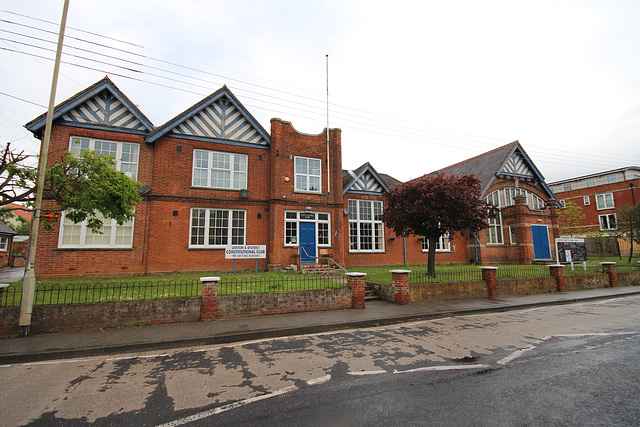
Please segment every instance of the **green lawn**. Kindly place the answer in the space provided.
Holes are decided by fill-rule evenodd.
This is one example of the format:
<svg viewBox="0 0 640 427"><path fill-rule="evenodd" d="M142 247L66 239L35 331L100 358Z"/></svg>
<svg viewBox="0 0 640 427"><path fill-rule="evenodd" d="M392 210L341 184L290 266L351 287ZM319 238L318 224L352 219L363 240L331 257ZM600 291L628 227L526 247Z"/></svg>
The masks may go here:
<svg viewBox="0 0 640 427"><path fill-rule="evenodd" d="M99 278L90 277L38 280L36 284L36 304L76 303L183 297L197 297L201 294L200 277L218 276L222 279L218 288L218 295L262 293L345 287L345 277L334 279L303 275L293 271L258 272L246 271L237 273L213 271L215 272L184 272L160 275L126 276ZM351 267L348 271L367 273L366 281L391 283L391 270L404 269L417 273L411 280L422 283L436 281L418 273L427 271L427 266L423 264L408 265L365 267ZM480 280L480 268L476 265L436 265L436 271L439 281ZM498 278L548 276L548 268L543 265L522 266L514 265L498 265ZM600 272L599 262L608 261L617 262L616 271L640 270L640 266L636 261L630 265L624 259L612 258L588 260L588 273ZM18 305L20 296L16 293L11 303L8 293L3 305ZM575 272L565 268L565 274L580 274L585 272L580 264L576 264ZM10 284L18 291L22 288L22 280ZM344 272L338 272L337 276L343 276Z"/></svg>
<svg viewBox="0 0 640 427"><path fill-rule="evenodd" d="M195 280L199 282L199 278L213 276L229 280L254 279L258 277L262 279L293 279L301 276L298 272L290 271L275 271L271 272L261 271L255 272L251 270L236 273L216 271L202 272L180 272L158 275L148 275L138 276L132 275L107 277L103 278L89 277L37 280L37 285L43 285L48 288L55 285L98 283L102 284L115 283L172 283L191 283ZM391 276L389 270L398 269L405 269L415 271L426 271L426 264L411 265L382 266L370 267L350 267L347 271L368 273L365 280L381 282L390 282ZM476 271L480 268L475 265L463 264L436 265L436 272L463 271ZM617 263L617 269L625 269L629 266L626 258L611 257L602 259L596 258L588 261L587 264L597 266L602 261L612 261ZM525 269L531 266L503 265L496 265L499 267L513 269L520 267ZM22 287L22 279L10 284ZM635 259L630 268L638 268L637 258Z"/></svg>

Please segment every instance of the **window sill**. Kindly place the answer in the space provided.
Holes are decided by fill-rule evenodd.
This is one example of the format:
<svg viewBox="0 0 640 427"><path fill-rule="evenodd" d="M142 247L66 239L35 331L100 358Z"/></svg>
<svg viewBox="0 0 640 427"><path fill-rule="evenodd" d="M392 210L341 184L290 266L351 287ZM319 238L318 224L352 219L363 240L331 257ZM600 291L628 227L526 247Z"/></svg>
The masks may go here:
<svg viewBox="0 0 640 427"><path fill-rule="evenodd" d="M61 251L131 251L134 249L131 247L59 247L54 250Z"/></svg>
<svg viewBox="0 0 640 427"><path fill-rule="evenodd" d="M386 253L386 251L384 250L363 250L357 251L349 250L349 253L352 254L375 254Z"/></svg>
<svg viewBox="0 0 640 427"><path fill-rule="evenodd" d="M191 185L189 189L207 190L226 191L240 192L242 189L227 188L215 187L208 187Z"/></svg>
<svg viewBox="0 0 640 427"><path fill-rule="evenodd" d="M190 251L193 250L197 251L210 250L215 250L217 251L224 250L229 246L225 246L223 247L189 247L186 249Z"/></svg>
<svg viewBox="0 0 640 427"><path fill-rule="evenodd" d="M324 194L320 191L310 191L298 190L294 190L294 194L308 194L317 195L321 195Z"/></svg>

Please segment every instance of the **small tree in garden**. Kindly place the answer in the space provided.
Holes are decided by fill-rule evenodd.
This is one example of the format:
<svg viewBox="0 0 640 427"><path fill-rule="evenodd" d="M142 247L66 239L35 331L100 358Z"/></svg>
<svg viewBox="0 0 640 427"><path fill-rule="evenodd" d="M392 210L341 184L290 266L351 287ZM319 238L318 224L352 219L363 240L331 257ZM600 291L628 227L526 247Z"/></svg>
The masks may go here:
<svg viewBox="0 0 640 427"><path fill-rule="evenodd" d="M558 220L561 234L564 235L568 234L572 238L573 234L578 232L581 222L585 217L582 208L572 201L567 201L564 208L560 210Z"/></svg>
<svg viewBox="0 0 640 427"><path fill-rule="evenodd" d="M631 263L634 253L634 243L640 245L640 204L634 206L632 205L623 206L617 210L617 230L616 235L628 239L630 242L630 250L628 262Z"/></svg>
<svg viewBox="0 0 640 427"><path fill-rule="evenodd" d="M115 169L115 159L111 156L99 155L88 149L77 158L67 151L59 161L47 169L44 187L45 199L54 201L57 205L56 212L66 210L66 217L75 223L87 220L87 226L98 233L102 226L104 217L114 219L120 224L132 219L135 215L135 206L141 199L138 189L142 184L130 178L124 173ZM37 168L28 163L35 163L35 159L21 151L13 150L8 143L0 148L0 212L8 210L5 206L10 203L22 203L28 206L34 202L37 176ZM54 215L57 213L48 211L45 215Z"/></svg>
<svg viewBox="0 0 640 427"><path fill-rule="evenodd" d="M428 239L428 275L435 276L435 250L439 238L448 232L451 239L457 231L475 232L488 227L487 219L497 214L497 208L481 199L481 182L473 175L438 174L436 175L426 175L411 181L397 185L386 192L383 219L386 225L398 235L414 234Z"/></svg>

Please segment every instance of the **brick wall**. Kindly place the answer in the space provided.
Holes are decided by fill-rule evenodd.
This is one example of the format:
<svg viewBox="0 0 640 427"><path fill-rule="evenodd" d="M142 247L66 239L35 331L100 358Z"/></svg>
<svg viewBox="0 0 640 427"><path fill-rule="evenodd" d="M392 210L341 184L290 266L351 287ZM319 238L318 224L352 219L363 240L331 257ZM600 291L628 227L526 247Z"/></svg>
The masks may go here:
<svg viewBox="0 0 640 427"><path fill-rule="evenodd" d="M134 241L131 249L58 249L60 222L59 218L50 223L52 230L47 230L42 222L39 232L35 267L37 276L41 278L138 274L144 273L144 233L146 229L147 209L147 204L144 200L136 206L136 217L134 225ZM152 185L151 171L153 152L153 147L143 141L143 136L139 135L80 128L58 125L53 125L48 162L49 167L64 158L64 152L68 150L71 136L127 142L138 143L140 148L139 161L138 180L146 184ZM51 202L44 200L43 209L56 208Z"/></svg>
<svg viewBox="0 0 640 427"><path fill-rule="evenodd" d="M329 170L327 166L327 137L326 128L322 133L314 135L298 132L291 123L276 119L271 119L270 180L269 211L270 210L268 263L272 269L292 264L292 255L297 254L297 249L284 247L284 210L306 211L308 207L314 212L325 212L331 215L331 247L327 249L327 254L338 263L344 263L344 245L343 234L334 232L343 229L342 163L341 152L341 130L332 128L329 133ZM308 193L295 191L295 156L321 159L321 193Z"/></svg>
<svg viewBox="0 0 640 427"><path fill-rule="evenodd" d="M34 306L32 316L31 333L45 333L73 331L106 327L119 327L130 325L186 322L199 321L201 300L198 298L147 300L106 303ZM17 332L20 307L2 307L0 311L2 321L0 325L0 334L7 335Z"/></svg>
<svg viewBox="0 0 640 427"><path fill-rule="evenodd" d="M330 310L352 308L352 290L348 288L336 289L302 291L283 293L258 294L248 295L227 295L218 297L218 318L249 317L270 314L278 314L298 312Z"/></svg>
<svg viewBox="0 0 640 427"><path fill-rule="evenodd" d="M459 299L478 298L486 298L487 294L485 281L461 281L457 282L450 282L423 284L409 284L409 294L411 302L435 302ZM384 299L393 301L395 290L393 285L384 285L383 288Z"/></svg>

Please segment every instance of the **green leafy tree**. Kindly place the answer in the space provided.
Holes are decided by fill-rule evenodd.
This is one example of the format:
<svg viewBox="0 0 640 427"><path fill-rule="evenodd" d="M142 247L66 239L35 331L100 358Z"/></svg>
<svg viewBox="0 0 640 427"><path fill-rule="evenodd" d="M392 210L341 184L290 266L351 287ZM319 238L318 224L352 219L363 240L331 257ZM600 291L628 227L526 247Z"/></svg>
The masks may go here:
<svg viewBox="0 0 640 427"><path fill-rule="evenodd" d="M454 175L440 174L436 175L426 175L406 183L397 185L385 193L385 204L383 219L386 225L398 235L412 234L418 236L423 236L429 241L428 264L428 274L435 277L435 252L438 239L447 233L452 239L456 232L475 232L488 227L487 219L496 215L498 208L482 200L480 180L471 175Z"/></svg>
<svg viewBox="0 0 640 427"><path fill-rule="evenodd" d="M141 199L138 189L144 185L130 178L124 173L115 169L115 159L111 156L99 155L88 149L78 157L74 157L70 152L65 152L64 157L47 169L44 190L44 199L54 202L55 206L47 209L43 216L64 211L67 218L76 223L86 220L89 228L98 232L102 226L102 217L115 219L119 225L130 220L135 216L134 207ZM35 200L35 182L37 178L37 168L29 166L30 157L22 152L14 152L7 143L2 150L0 162L0 207L10 203L26 203L29 207ZM47 226L48 222L44 220L44 225Z"/></svg>
<svg viewBox="0 0 640 427"><path fill-rule="evenodd" d="M579 232L581 223L585 218L582 207L577 205L574 201L567 201L564 208L560 210L558 219L561 235L568 235L572 237Z"/></svg>
<svg viewBox="0 0 640 427"><path fill-rule="evenodd" d="M617 209L617 228L616 235L630 241L630 250L628 262L631 263L634 253L634 244L640 245L640 204L634 205L627 205Z"/></svg>
<svg viewBox="0 0 640 427"><path fill-rule="evenodd" d="M93 230L98 231L102 226L102 221L97 214L101 213L104 217L115 219L119 225L132 219L135 215L134 210L135 206L141 199L138 189L143 186L140 182L133 180L124 173L115 169L115 161L112 156L96 155L94 151L87 150L78 157L74 157L70 152L66 152L63 160L53 165L47 172L45 188L47 198L54 200L61 210L65 211L65 217L76 223L86 220L87 226Z"/></svg>

